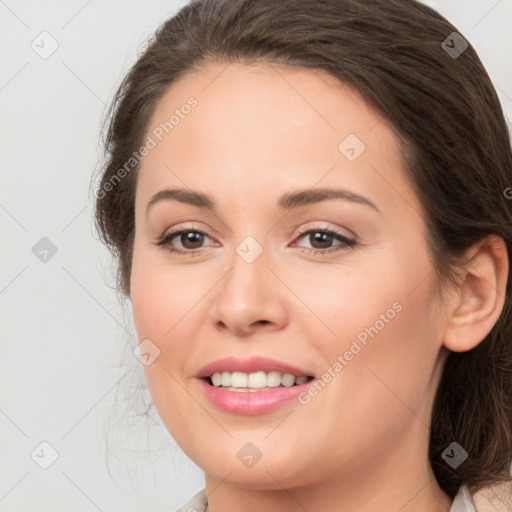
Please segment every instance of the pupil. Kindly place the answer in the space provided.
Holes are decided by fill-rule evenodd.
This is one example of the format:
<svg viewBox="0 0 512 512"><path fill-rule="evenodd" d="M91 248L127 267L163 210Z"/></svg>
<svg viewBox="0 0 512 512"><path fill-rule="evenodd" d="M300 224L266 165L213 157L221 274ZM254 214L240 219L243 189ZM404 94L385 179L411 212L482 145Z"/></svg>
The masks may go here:
<svg viewBox="0 0 512 512"><path fill-rule="evenodd" d="M326 233L317 232L313 234L314 240L316 242L320 242L320 245L321 244L319 248L328 248L330 245L331 240L332 242L332 235L330 235ZM312 246L315 247L314 243L312 243Z"/></svg>
<svg viewBox="0 0 512 512"><path fill-rule="evenodd" d="M181 241L184 247L191 249L197 248L201 246L201 243L203 239L203 235L201 233L193 232L190 232L182 234ZM186 244L191 243L192 243L192 247ZM194 242L198 244L196 247L194 244Z"/></svg>
<svg viewBox="0 0 512 512"><path fill-rule="evenodd" d="M184 247L193 249L200 247L203 240L203 234L196 232L188 232L181 235L181 241ZM328 248L332 240L332 235L325 233L320 232L316 232L309 236L313 238L313 248L317 242L321 246L316 248ZM191 244L192 246L188 245L186 244Z"/></svg>

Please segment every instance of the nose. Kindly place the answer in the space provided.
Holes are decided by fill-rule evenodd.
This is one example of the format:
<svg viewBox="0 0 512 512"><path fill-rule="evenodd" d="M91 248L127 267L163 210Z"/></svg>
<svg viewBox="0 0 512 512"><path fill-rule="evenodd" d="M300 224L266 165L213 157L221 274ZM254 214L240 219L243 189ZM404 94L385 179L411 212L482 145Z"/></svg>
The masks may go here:
<svg viewBox="0 0 512 512"><path fill-rule="evenodd" d="M287 314L285 287L275 275L276 269L270 270L269 265L270 261L264 250L254 261L250 262L235 252L231 261L231 268L216 287L215 303L212 309L213 321L216 328L233 334L238 337L245 337L257 332L268 332L278 330L284 327L288 319Z"/></svg>

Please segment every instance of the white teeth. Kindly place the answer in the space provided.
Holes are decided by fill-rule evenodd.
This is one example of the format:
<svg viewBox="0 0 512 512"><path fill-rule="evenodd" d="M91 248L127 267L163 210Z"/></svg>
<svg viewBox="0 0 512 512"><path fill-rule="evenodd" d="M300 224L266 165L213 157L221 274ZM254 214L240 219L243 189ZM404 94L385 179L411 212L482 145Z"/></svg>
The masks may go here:
<svg viewBox="0 0 512 512"><path fill-rule="evenodd" d="M288 387L294 386L293 385L295 381L295 376L290 374L285 374L284 376L283 374L281 381L283 385L283 386Z"/></svg>
<svg viewBox="0 0 512 512"><path fill-rule="evenodd" d="M258 372L249 374L248 378L246 387L255 388L261 388L266 387L267 383L267 378L265 372L261 371Z"/></svg>
<svg viewBox="0 0 512 512"><path fill-rule="evenodd" d="M266 376L267 386L270 387L277 387L281 385L281 373L276 371L270 371Z"/></svg>
<svg viewBox="0 0 512 512"><path fill-rule="evenodd" d="M297 377L291 374L282 374L277 371L264 372L263 370L251 373L237 372L217 372L210 376L213 386L218 387L224 387L233 389L238 388L252 389L273 388L281 386L288 387L303 384L308 381L308 376L301 376Z"/></svg>
<svg viewBox="0 0 512 512"><path fill-rule="evenodd" d="M302 377L297 377L295 380L295 384L299 385L305 383L308 379L308 377L306 376L300 376Z"/></svg>
<svg viewBox="0 0 512 512"><path fill-rule="evenodd" d="M233 372L231 375L231 381L230 386L239 388L246 387L248 382L248 377L246 373L238 372Z"/></svg>
<svg viewBox="0 0 512 512"><path fill-rule="evenodd" d="M227 386L227 387L231 386L231 373L229 372L222 372L222 386Z"/></svg>
<svg viewBox="0 0 512 512"><path fill-rule="evenodd" d="M222 385L222 379L223 381L222 374L218 372L216 373L214 373L211 378L212 380L213 385L216 387L218 387Z"/></svg>

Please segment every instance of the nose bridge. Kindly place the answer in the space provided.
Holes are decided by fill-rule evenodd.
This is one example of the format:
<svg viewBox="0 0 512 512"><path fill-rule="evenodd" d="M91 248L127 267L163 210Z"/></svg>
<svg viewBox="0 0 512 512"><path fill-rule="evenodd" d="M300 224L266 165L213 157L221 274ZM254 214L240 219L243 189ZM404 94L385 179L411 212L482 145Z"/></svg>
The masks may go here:
<svg viewBox="0 0 512 512"><path fill-rule="evenodd" d="M264 248L262 243L258 242L255 237L249 235L242 239L242 241L236 246L230 262L231 269L227 275L223 288L224 295L240 301L239 306L247 309L249 304L264 295L266 286L269 282L269 271L267 267L268 261L268 249Z"/></svg>
<svg viewBox="0 0 512 512"><path fill-rule="evenodd" d="M236 246L230 261L230 269L222 281L216 295L215 322L222 322L225 326L240 332L244 332L257 323L279 323L283 321L285 309L281 301L282 297L277 291L275 278L267 266L270 262L270 252L255 237L248 235Z"/></svg>

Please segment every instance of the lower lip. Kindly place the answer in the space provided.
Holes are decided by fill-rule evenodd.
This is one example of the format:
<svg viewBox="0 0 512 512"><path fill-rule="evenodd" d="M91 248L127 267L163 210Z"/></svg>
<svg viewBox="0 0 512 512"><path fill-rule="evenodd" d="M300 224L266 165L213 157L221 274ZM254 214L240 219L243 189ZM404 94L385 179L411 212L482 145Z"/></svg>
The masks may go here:
<svg viewBox="0 0 512 512"><path fill-rule="evenodd" d="M237 414L250 415L255 415L264 413L274 409L286 402L293 399L311 385L313 381L309 381L303 384L287 387L277 387L270 390L260 391L235 392L220 388L211 385L204 379L199 379L200 383L205 394L211 403L223 410Z"/></svg>

